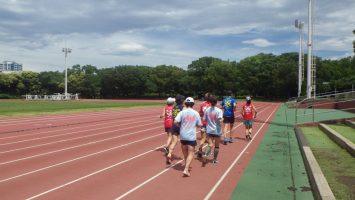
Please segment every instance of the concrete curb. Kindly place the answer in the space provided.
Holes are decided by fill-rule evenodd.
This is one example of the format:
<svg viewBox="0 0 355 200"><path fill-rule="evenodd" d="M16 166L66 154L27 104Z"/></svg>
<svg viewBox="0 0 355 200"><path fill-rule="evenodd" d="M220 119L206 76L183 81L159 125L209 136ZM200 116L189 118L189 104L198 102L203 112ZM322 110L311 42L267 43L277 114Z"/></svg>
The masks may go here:
<svg viewBox="0 0 355 200"><path fill-rule="evenodd" d="M349 120L345 120L345 124L355 129L355 122Z"/></svg>
<svg viewBox="0 0 355 200"><path fill-rule="evenodd" d="M334 200L336 199L333 193L330 188L328 183L321 169L305 139L302 130L297 126L296 125L295 130L298 141L302 154L303 159L306 166L307 171L315 197L315 199L322 200Z"/></svg>
<svg viewBox="0 0 355 200"><path fill-rule="evenodd" d="M345 149L354 157L355 157L355 144L351 142L351 141L344 137L340 134L338 133L334 130L327 126L327 125L320 123L319 126L320 129L328 135L328 137L338 144L340 146Z"/></svg>

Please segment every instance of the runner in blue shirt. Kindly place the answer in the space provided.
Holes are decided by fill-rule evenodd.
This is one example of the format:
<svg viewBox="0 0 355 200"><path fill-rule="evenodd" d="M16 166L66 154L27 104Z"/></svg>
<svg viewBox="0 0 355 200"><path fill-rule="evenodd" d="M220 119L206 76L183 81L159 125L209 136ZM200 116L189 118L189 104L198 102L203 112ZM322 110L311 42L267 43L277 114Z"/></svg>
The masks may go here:
<svg viewBox="0 0 355 200"><path fill-rule="evenodd" d="M229 135L229 143L232 143L233 141L233 134L232 132L235 118L234 113L234 112L236 109L236 101L233 97L232 99L232 92L230 91L227 92L228 96L228 97L222 100L224 101L221 102L221 106L223 110L224 134L224 145L226 145L228 141L227 138L228 133Z"/></svg>
<svg viewBox="0 0 355 200"><path fill-rule="evenodd" d="M189 168L193 159L195 146L197 145L196 138L196 130L197 126L201 128L202 124L200 116L198 112L192 109L192 108L194 104L194 100L192 97L188 97L185 101L185 103L186 109L185 109L180 112L179 113L175 119L175 124L180 127L180 137L182 152L184 156L185 164L185 168L183 172L184 177L185 176L190 176Z"/></svg>

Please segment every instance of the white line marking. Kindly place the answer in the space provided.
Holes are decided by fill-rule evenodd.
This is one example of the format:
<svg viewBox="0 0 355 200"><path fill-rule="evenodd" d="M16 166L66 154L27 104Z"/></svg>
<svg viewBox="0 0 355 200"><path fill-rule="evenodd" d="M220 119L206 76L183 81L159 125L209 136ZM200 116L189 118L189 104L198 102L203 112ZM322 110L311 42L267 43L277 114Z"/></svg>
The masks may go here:
<svg viewBox="0 0 355 200"><path fill-rule="evenodd" d="M0 138L0 140L10 139L14 138L18 138L22 137L38 135L43 134L57 132L62 131L73 130L83 128L82 124L80 124L80 126L71 127L71 128L58 129L47 131L38 132L34 133L23 134L21 135L9 136ZM85 125L85 128L90 127L94 127L103 125L116 123L116 125L118 121L121 122L132 121L132 119L123 120L119 119L117 120L113 120L109 122L103 122L105 123L97 122L97 124L89 125ZM138 118L141 119L145 119L148 117L143 117L145 118ZM150 120L153 117L149 117ZM127 125L125 124L120 124L123 125ZM133 123L129 123L127 124L131 124Z"/></svg>
<svg viewBox="0 0 355 200"><path fill-rule="evenodd" d="M211 199L210 198L215 191L225 178L230 171L231 171L235 164L236 164L247 149L252 143L261 130L272 115L277 109L278 107L278 105L265 121L259 129L253 138L247 145L243 150L233 162L214 186L211 190L206 196L204 199L205 200Z"/></svg>
<svg viewBox="0 0 355 200"><path fill-rule="evenodd" d="M182 162L184 160L181 160L177 162L171 166L162 171L149 179L148 179L139 185L120 196L115 199L118 200L122 199L131 193L135 191L146 184L150 182L156 178L163 174L173 167Z"/></svg>
<svg viewBox="0 0 355 200"><path fill-rule="evenodd" d="M3 165L20 161L38 157L51 154L60 152L72 149L89 145L94 144L101 142L118 138L126 136L131 135L142 132L159 128L161 128L160 126L158 127L156 127L139 131L138 131L131 133L123 135L121 135L96 141L83 144L66 148L53 151L45 153L39 154L32 156L27 157L18 159L5 162L1 163L0 164L1 165ZM114 131L110 131L110 132L114 132L115 130Z"/></svg>
<svg viewBox="0 0 355 200"><path fill-rule="evenodd" d="M89 135L83 136L67 139L55 141L53 142L45 143L37 145L29 146L16 149L9 150L1 152L0 153L1 154L3 154L17 151L21 150L34 148L37 147L45 146L53 144L57 144L58 143L70 141L86 138L92 137L100 135L103 135L108 133L121 131L124 130L131 129L137 127L145 126L155 124L160 122L152 122L154 123L150 123L137 126L133 127L129 127L121 129L116 129L111 131L107 131L95 134L91 134ZM84 132L93 131L91 130L88 130L84 131L78 131L80 132ZM77 132L72 132L71 134L75 133L79 133ZM109 127L108 127L106 128L111 128Z"/></svg>
<svg viewBox="0 0 355 200"><path fill-rule="evenodd" d="M164 170L147 180L142 183L134 188L130 190L119 197L115 199L121 199L125 197L135 191L142 187L146 184L158 177L162 174L166 172L166 171L170 169L171 168L168 168ZM233 130L242 125L244 123L241 123L239 124L233 128ZM259 112L260 113L261 113L266 110L269 106L266 106L268 107ZM176 162L175 166L177 164ZM183 160L179 161L180 162Z"/></svg>
<svg viewBox="0 0 355 200"><path fill-rule="evenodd" d="M128 143L114 147L100 151L73 159L69 160L59 163L49 166L45 167L32 171L28 172L8 178L0 180L0 183L4 182L18 178L28 175L32 174L49 169L55 167L66 164L72 162L82 159L90 157L96 155L100 154L117 149L123 147L133 144L150 139L164 134L166 133L161 133L156 135L144 138L143 139ZM155 150L158 148L154 149ZM160 147L162 147L161 145Z"/></svg>
<svg viewBox="0 0 355 200"><path fill-rule="evenodd" d="M29 200L34 199L38 197L42 196L46 194L62 188L66 186L82 180L97 174L112 168L130 161L136 158L140 157L149 153L155 151L163 146L163 145L156 148L143 153L130 158L115 164L92 173L82 177L69 182L59 186L47 191L41 193L31 197L30 197L25 200Z"/></svg>
<svg viewBox="0 0 355 200"><path fill-rule="evenodd" d="M39 140L51 138L63 136L67 135L71 135L76 133L89 132L104 129L108 128L112 128L121 126L123 125L112 125L114 126L109 126L101 127L93 129L88 129L90 130L85 129L85 130L76 131L67 133L63 133L55 135L40 137L31 139L23 140L18 141L14 142L0 144L0 146L4 146L14 144L22 143L26 142ZM136 126L132 126L125 129L133 128ZM149 120L144 120L146 121L142 121L142 122L151 121ZM150 124L157 123L159 122L152 122L154 123L150 123ZM126 125L130 125L130 123L128 124L123 124Z"/></svg>

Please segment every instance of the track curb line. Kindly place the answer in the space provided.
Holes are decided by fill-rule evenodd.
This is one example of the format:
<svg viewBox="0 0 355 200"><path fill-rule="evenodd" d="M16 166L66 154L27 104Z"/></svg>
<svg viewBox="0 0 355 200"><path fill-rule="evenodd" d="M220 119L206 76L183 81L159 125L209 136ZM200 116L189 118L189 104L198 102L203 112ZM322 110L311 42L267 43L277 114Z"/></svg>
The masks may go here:
<svg viewBox="0 0 355 200"><path fill-rule="evenodd" d="M320 123L319 126L319 127L327 136L341 147L345 149L354 157L355 157L355 144L353 143L349 140L331 128L325 124Z"/></svg>
<svg viewBox="0 0 355 200"><path fill-rule="evenodd" d="M302 155L307 171L315 199L322 200L334 200L336 199L323 173L318 163L313 154L311 149L308 144L305 138L301 129L297 126L295 126L295 131L298 141Z"/></svg>

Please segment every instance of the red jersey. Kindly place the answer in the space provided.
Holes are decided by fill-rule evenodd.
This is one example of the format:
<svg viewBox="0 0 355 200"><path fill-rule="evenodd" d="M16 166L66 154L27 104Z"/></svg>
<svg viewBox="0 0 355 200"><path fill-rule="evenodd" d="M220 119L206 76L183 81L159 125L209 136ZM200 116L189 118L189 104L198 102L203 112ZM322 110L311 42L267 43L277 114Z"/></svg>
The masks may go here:
<svg viewBox="0 0 355 200"><path fill-rule="evenodd" d="M244 104L243 107L243 114L244 120L252 120L253 118L253 110L254 106L251 104Z"/></svg>
<svg viewBox="0 0 355 200"><path fill-rule="evenodd" d="M199 115L200 113L201 120L203 124L203 125L207 125L208 124L206 120L205 122L203 119L204 113L211 105L209 102L205 101L200 105Z"/></svg>
<svg viewBox="0 0 355 200"><path fill-rule="evenodd" d="M164 127L167 128L172 128L173 122L173 116L172 112L173 110L173 106L171 105L169 105L165 107L164 110Z"/></svg>

